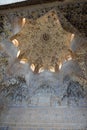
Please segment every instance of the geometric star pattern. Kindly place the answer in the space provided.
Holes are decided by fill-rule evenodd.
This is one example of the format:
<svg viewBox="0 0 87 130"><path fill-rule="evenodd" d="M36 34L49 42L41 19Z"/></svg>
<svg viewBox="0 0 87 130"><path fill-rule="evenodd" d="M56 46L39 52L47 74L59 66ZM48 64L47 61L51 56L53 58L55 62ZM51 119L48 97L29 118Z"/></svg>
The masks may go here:
<svg viewBox="0 0 87 130"><path fill-rule="evenodd" d="M59 63L64 61L69 54L70 56L69 47L70 49L71 33L64 30L60 22L58 17L59 17L56 13L56 11L52 10L46 14L38 19L36 20L31 20L27 18L26 19L25 23L20 32L15 35L11 37L11 41L15 39L17 40L19 44L18 45L18 49L20 50L20 54L18 58L20 59L20 60L25 58L30 65L33 64L36 66L37 65L39 66L39 70L41 66L42 67L45 69L49 69L50 66L55 67L56 65L59 66Z"/></svg>

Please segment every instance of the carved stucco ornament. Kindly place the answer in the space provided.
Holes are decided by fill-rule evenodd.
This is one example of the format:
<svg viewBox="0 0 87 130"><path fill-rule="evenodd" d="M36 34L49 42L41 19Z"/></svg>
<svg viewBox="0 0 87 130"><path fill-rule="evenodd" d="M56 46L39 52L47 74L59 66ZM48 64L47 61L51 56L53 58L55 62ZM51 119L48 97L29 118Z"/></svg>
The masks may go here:
<svg viewBox="0 0 87 130"><path fill-rule="evenodd" d="M12 40L16 39L19 43L18 48L20 50L20 54L18 58L21 59L22 59L26 58L29 63L30 64L38 65L36 64L38 64L40 70L40 67L42 67L45 69L49 69L50 65L51 66L55 67L55 65L59 65L59 63L64 61L65 58L69 55L70 55L69 49L70 45L71 37L71 33L68 32L64 30L60 22L59 17L56 13L56 11L52 10L46 14L38 19L36 20L31 20L26 18L26 20L25 24L19 33L18 33L12 37L11 36L11 40Z"/></svg>
<svg viewBox="0 0 87 130"><path fill-rule="evenodd" d="M74 75L74 80L78 80L80 84L81 82L82 86L84 83L84 86L87 86L87 37L84 37L80 35L81 36L77 35L72 35L74 36L71 42L71 48L73 56L72 54L72 56L73 60L77 61L81 69L83 74L82 75L80 78L76 78Z"/></svg>
<svg viewBox="0 0 87 130"><path fill-rule="evenodd" d="M75 59L77 60L80 66L83 71L85 77L87 77L87 43L86 45L87 42L85 43L80 47L78 49L75 53L76 55Z"/></svg>

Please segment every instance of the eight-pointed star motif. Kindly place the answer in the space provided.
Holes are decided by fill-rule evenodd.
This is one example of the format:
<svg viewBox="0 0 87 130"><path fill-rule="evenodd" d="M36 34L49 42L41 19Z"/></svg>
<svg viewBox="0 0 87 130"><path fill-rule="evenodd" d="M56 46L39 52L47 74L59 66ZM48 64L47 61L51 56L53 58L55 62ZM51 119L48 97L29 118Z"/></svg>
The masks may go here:
<svg viewBox="0 0 87 130"><path fill-rule="evenodd" d="M57 64L57 65L65 59L69 54L69 49L71 37L71 33L68 32L64 30L59 20L59 18L57 14L56 15L56 11L52 10L45 15L36 20L34 20L26 19L25 25L24 26L19 33L18 32L15 36L11 37L11 40L15 39L18 40L19 43L18 48L20 51L20 56L19 56L22 60L22 58L26 58L30 64L37 64L41 66L45 69L49 69L50 66L54 66L53 67Z"/></svg>

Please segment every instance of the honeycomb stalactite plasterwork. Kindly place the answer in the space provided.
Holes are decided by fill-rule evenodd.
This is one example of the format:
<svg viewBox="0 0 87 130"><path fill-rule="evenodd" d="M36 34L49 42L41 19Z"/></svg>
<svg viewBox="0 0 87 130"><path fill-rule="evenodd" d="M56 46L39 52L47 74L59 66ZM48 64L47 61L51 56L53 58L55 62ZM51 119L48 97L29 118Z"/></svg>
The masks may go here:
<svg viewBox="0 0 87 130"><path fill-rule="evenodd" d="M83 71L85 77L87 77L87 47L86 43L83 45L75 52L76 56L75 58L78 62L80 66Z"/></svg>
<svg viewBox="0 0 87 130"><path fill-rule="evenodd" d="M36 20L34 20L26 19L25 25L23 27L20 32L13 36L11 39L12 40L16 39L19 43L18 50L19 48L20 52L19 58L21 59L26 58L30 64L37 64L41 66L45 69L49 69L50 66L55 66L55 64L58 64L64 60L67 55L69 55L69 49L71 37L71 33L65 31L62 26L56 13L57 12L53 10Z"/></svg>

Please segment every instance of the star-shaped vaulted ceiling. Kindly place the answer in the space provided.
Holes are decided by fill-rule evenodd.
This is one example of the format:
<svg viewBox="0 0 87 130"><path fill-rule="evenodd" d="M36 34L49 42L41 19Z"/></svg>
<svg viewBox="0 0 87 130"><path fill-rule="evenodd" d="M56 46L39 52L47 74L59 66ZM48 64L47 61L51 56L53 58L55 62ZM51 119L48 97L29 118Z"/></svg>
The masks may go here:
<svg viewBox="0 0 87 130"><path fill-rule="evenodd" d="M22 59L26 58L30 65L31 64L37 65L38 64L40 70L40 67L43 67L45 69L49 69L50 66L52 66L54 67L64 60L69 54L69 49L71 38L71 33L68 32L64 30L59 20L59 18L56 12L56 11L53 10L36 20L34 20L26 19L25 24L19 33L18 32L15 36L11 37L11 41L12 40L16 39L17 40L19 44L18 43L18 48L20 51L20 53L19 58Z"/></svg>

